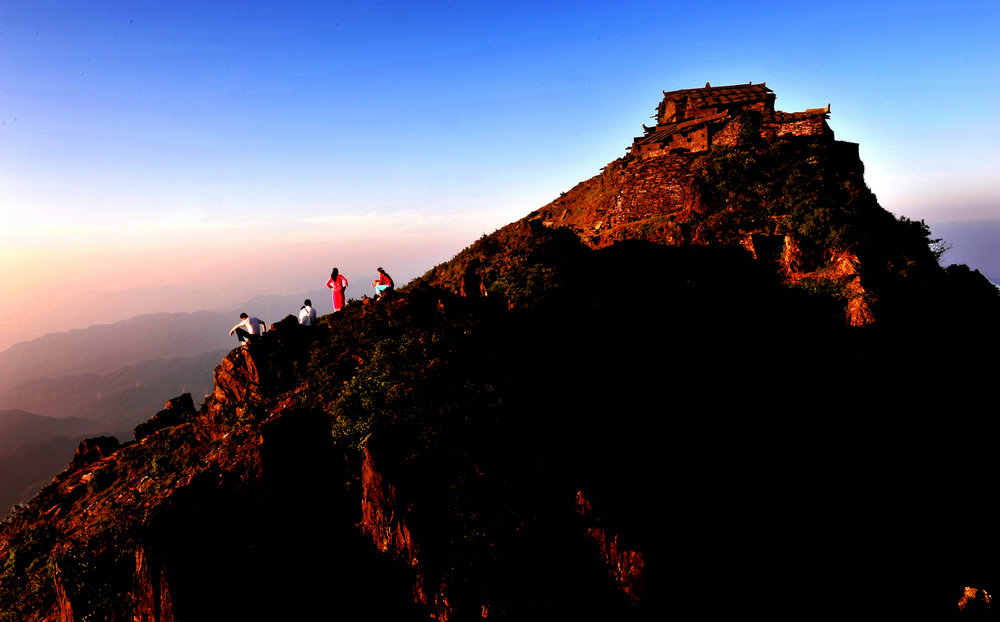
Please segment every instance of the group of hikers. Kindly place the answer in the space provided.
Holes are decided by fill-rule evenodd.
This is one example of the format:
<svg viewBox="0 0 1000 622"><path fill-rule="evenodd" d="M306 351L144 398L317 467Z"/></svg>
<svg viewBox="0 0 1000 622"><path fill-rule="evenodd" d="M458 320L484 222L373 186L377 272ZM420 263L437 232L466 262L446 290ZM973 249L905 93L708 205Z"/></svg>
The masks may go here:
<svg viewBox="0 0 1000 622"><path fill-rule="evenodd" d="M231 329L230 336L235 335L240 343L245 346L268 330L267 323L256 317L251 316L246 313L240 313L240 322ZM341 311L345 304L345 291L348 285L348 281L344 275L340 274L338 268L332 268L330 277L326 283L327 288L331 290L332 304L334 313ZM381 266L376 269L379 275L371 284L375 291L374 300L394 291L394 282ZM299 312L298 317L299 325L311 326L317 319L317 312L310 299L306 299Z"/></svg>

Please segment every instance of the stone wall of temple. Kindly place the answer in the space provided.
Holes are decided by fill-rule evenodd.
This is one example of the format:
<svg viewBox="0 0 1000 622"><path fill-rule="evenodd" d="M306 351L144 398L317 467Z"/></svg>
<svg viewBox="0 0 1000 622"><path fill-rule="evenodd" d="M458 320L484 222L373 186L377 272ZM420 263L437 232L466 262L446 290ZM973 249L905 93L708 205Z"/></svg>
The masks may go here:
<svg viewBox="0 0 1000 622"><path fill-rule="evenodd" d="M766 132L762 132L765 137L777 137L792 135L793 136L813 136L824 135L827 131L822 115L803 115L802 117L791 121L783 122L765 130L770 129L774 133L770 136Z"/></svg>
<svg viewBox="0 0 1000 622"><path fill-rule="evenodd" d="M691 170L691 158L681 155L651 160L634 160L627 166L611 171L613 187L617 190L613 204L608 211L608 225L613 228L638 220L685 210L693 206L699 196L693 189L694 176Z"/></svg>

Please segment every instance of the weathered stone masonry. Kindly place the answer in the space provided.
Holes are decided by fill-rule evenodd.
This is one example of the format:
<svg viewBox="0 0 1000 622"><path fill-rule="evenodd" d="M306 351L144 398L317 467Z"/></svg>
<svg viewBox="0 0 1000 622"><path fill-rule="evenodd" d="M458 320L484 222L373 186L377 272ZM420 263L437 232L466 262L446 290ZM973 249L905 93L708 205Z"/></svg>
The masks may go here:
<svg viewBox="0 0 1000 622"><path fill-rule="evenodd" d="M664 97L657 109L655 127L644 127L644 136L635 139L631 148L632 154L643 158L654 157L680 151L695 153L709 151L713 145L733 145L739 134L739 114L746 111L760 112L762 119L761 135L767 138L786 136L825 136L832 139L833 134L826 122L830 108L810 109L803 112L786 113L774 109L775 94L764 84L752 84L712 87L664 92Z"/></svg>

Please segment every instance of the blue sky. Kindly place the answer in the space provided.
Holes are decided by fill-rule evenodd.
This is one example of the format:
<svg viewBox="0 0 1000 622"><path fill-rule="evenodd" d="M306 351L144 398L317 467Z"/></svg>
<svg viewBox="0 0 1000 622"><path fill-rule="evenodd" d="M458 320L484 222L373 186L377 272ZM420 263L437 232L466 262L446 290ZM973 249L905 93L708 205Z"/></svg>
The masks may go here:
<svg viewBox="0 0 1000 622"><path fill-rule="evenodd" d="M860 143L869 184L887 210L951 228L954 255L990 273L981 235L966 248L961 233L1000 219L998 125L991 112L1000 99L1000 3L990 2L619 2L449 3L79 2L6 0L0 7L0 211L0 348L50 331L122 319L141 312L222 308L260 293L290 293L320 287L334 264L356 281L359 296L379 264L403 282L455 253L476 238L539 207L621 155L651 115L664 90L764 81L777 93L777 108L792 111L832 104L831 125L839 139ZM65 310L56 326L37 307Z"/></svg>

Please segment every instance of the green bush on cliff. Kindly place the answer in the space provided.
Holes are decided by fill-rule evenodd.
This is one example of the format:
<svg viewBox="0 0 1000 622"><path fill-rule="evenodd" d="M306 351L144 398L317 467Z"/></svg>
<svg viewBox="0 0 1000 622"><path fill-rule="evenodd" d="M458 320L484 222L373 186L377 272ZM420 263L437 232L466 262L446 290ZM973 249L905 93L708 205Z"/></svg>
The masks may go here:
<svg viewBox="0 0 1000 622"><path fill-rule="evenodd" d="M487 290L489 295L501 297L511 307L518 308L533 304L544 298L545 294L558 287L558 271L556 267L535 262L526 253L511 256L501 270L495 272Z"/></svg>
<svg viewBox="0 0 1000 622"><path fill-rule="evenodd" d="M414 346L411 340L404 338L382 340L376 345L370 359L343 387L333 409L333 430L336 438L349 446L358 448L364 443L377 421L404 416L409 404L405 404L406 389L403 383L407 376L412 376L412 367Z"/></svg>
<svg viewBox="0 0 1000 622"><path fill-rule="evenodd" d="M822 298L828 298L837 299L845 301L851 296L846 286L847 282L854 276L849 276L839 279L804 278L795 283L794 287L808 294Z"/></svg>
<svg viewBox="0 0 1000 622"><path fill-rule="evenodd" d="M748 233L791 234L803 244L811 248L853 250L860 241L865 230L864 214L877 206L871 191L856 178L855 171L837 156L834 147L821 140L767 140L760 137L761 118L759 113L749 111L741 116L742 131L736 145L716 147L703 158L699 182L710 204L716 207L709 212L702 226L702 233L724 242L738 241Z"/></svg>
<svg viewBox="0 0 1000 622"><path fill-rule="evenodd" d="M905 278L916 275L924 276L938 267L938 261L948 246L939 239L933 239L925 222L896 217L880 207L875 196L864 183L859 163L851 153L844 152L840 144L813 138L765 139L760 136L761 118L759 113L749 112L741 115L742 129L739 140L733 146L718 146L702 158L699 170L699 185L710 207L695 227L703 240L737 244L749 234L791 235L798 243L806 266L818 267L836 250L859 254L865 264Z"/></svg>
<svg viewBox="0 0 1000 622"><path fill-rule="evenodd" d="M38 612L44 611L51 593L50 568L50 552L58 535L49 524L42 522L25 528L6 550L6 557L0 570L0 584L6 589L0 590L0 622L20 622L25 619L21 613Z"/></svg>
<svg viewBox="0 0 1000 622"><path fill-rule="evenodd" d="M488 299L508 308L524 309L545 303L562 294L568 285L569 267L582 262L586 248L570 229L545 227L539 219L513 223L478 241L458 254L451 262L437 266L426 273L419 281L431 286L445 287L457 293L463 280L469 278L464 287L473 289L468 295L475 296L481 285Z"/></svg>
<svg viewBox="0 0 1000 622"><path fill-rule="evenodd" d="M331 410L334 437L338 443L357 450L361 448L374 431L414 427L423 444L433 443L441 428L455 411L471 401L478 402L481 397L490 393L489 388L483 388L470 367L476 357L463 342L474 340L469 338L471 328L460 323L453 325L422 326L411 324L406 334L383 338L376 343L365 362L348 381L342 384Z"/></svg>
<svg viewBox="0 0 1000 622"><path fill-rule="evenodd" d="M73 605L75 618L83 622L107 620L107 613L111 611L125 612L131 608L131 598L121 587L129 585L133 577L136 538L128 520L123 517L116 517L102 522L96 533L84 542L69 545L57 558L56 565L61 583Z"/></svg>

